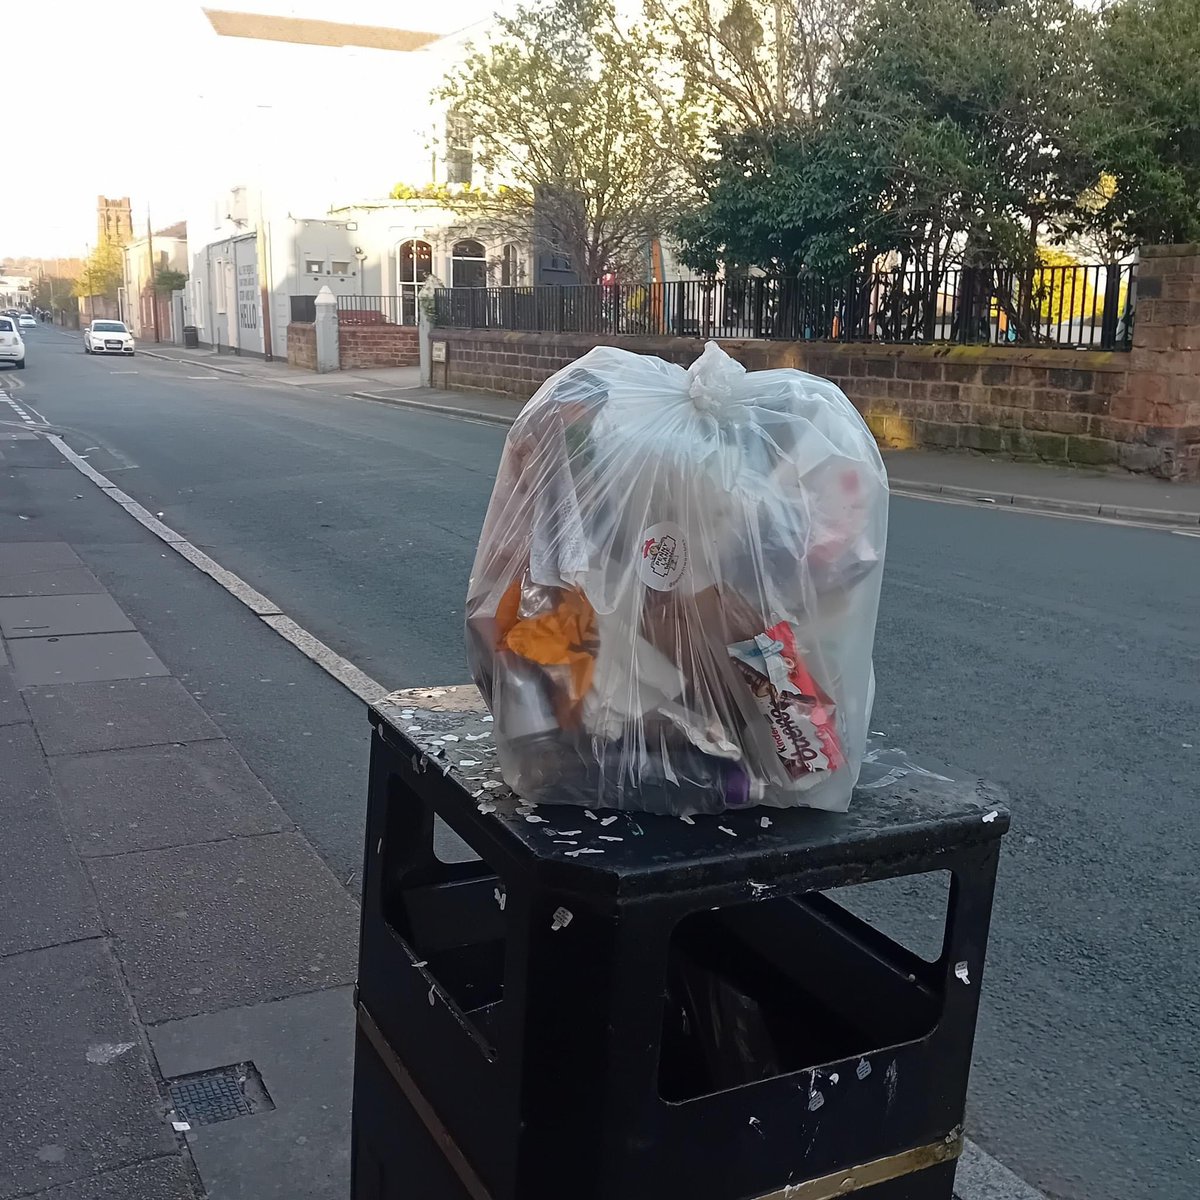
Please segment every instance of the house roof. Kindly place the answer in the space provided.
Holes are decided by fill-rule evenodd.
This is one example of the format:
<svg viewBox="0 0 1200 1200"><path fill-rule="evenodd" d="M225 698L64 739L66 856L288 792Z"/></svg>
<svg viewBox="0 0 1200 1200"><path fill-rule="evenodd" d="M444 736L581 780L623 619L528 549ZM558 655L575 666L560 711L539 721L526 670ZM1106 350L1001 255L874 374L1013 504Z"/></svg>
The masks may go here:
<svg viewBox="0 0 1200 1200"><path fill-rule="evenodd" d="M339 47L351 46L407 52L418 50L440 39L442 34L370 25L363 25L312 19L221 10L205 8L204 12L217 35L304 45Z"/></svg>
<svg viewBox="0 0 1200 1200"><path fill-rule="evenodd" d="M186 221L181 221L172 225L155 231L155 237L167 237L183 239L187 237L187 225Z"/></svg>

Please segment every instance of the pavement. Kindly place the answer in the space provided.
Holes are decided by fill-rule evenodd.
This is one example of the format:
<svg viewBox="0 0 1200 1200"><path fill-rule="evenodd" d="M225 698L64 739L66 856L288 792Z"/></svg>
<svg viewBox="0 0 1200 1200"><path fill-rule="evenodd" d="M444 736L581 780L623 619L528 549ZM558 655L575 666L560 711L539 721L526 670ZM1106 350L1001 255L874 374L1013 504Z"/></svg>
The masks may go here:
<svg viewBox="0 0 1200 1200"><path fill-rule="evenodd" d="M9 710L37 740L24 769L48 777L55 805L37 805L32 840L59 850L44 870L46 902L12 922L13 950L0 947L0 972L19 960L24 993L36 996L38 954L66 974L85 944L120 984L110 1029L92 1014L20 1015L15 1053L32 1078L20 1105L67 1085L97 1087L104 1074L69 1073L50 1042L72 1022L98 1045L135 1045L112 1061L137 1065L128 1131L107 1140L89 1124L86 1155L46 1116L0 1167L0 1195L142 1195L117 1172L160 1172L215 1195L273 1195L253 1148L290 1149L320 1087L331 1176L313 1175L336 1197L336 1143L345 1146L346 1057L334 1062L346 973L332 968L306 991L291 982L302 966L290 916L252 910L268 987L259 987L247 937L176 936L180 911L226 920L220 899L200 894L199 877L239 899L252 870L290 880L302 862L334 907L354 900L360 863L367 739L361 702L63 461L37 457L29 430L46 428L146 508L386 687L465 682L460 602L505 430L499 425L256 377L230 376L139 356L134 363L86 359L63 334L31 340L30 370L0 377L16 406L0 404L0 542L66 543L79 559L19 573L56 595L96 596L104 633L37 634L43 638L125 638L119 652L157 670L130 636L141 636L166 674L145 676L145 686L179 683L210 724L139 735L139 744L42 743L29 698L35 688L102 688L115 680L19 684L6 632ZM1195 1175L1198 963L1179 948L1197 944L1195 799L1200 538L1124 521L1071 520L978 502L942 503L895 497L876 650L875 726L903 745L997 781L1013 797L1014 825L1004 850L972 1082L967 1132L988 1155L963 1166L964 1200L1029 1197L1031 1185L1057 1200L1192 1200ZM253 1061L275 1110L161 1140L165 1077ZM874 920L915 947L929 941L937 898L905 888L859 898ZM294 1041L306 1027L330 1057L303 1096L264 1037L279 1024ZM164 783L165 812L129 812L130 780L184 778L204 785L198 818ZM52 670L101 671L113 656L93 648L66 656L47 641L40 660ZM29 1174L5 1192L10 1161L37 1172L67 1149L82 1174ZM99 722L111 739L159 715L153 703ZM167 733L182 746L164 764L121 761ZM0 1088L0 1119L21 1130L25 1111ZM250 843L286 850L278 862L246 857ZM995 1158L1014 1170L1007 1192L996 1180ZM88 1093L87 1107L111 1115L113 1101ZM280 1122L277 1139L258 1137L259 1119ZM59 611L60 629L81 627L83 614ZM220 1179L221 1145L241 1155ZM233 764L238 759L260 783L265 799ZM109 814L100 788L122 789ZM224 876L208 856L227 856Z"/></svg>
<svg viewBox="0 0 1200 1200"><path fill-rule="evenodd" d="M418 386L419 382L419 367L385 368L320 374L289 365L285 360L269 360L210 349L187 350L180 346L153 344L138 346L138 355L229 376L346 395L360 391L387 392Z"/></svg>
<svg viewBox="0 0 1200 1200"><path fill-rule="evenodd" d="M329 1198L348 1195L352 1023L350 990L356 972L357 904L346 880L336 876L243 758L185 663L164 663L137 623L135 606L117 600L80 554L97 557L99 524L128 558L160 556L160 545L72 469L50 443L29 433L9 434L0 447L0 804L6 833L0 844L0 1123L0 1197L37 1196L48 1200ZM203 638L233 621L253 640L254 616L180 560L173 590L156 591L152 605L187 611L183 591L199 589ZM178 1088L214 1090L214 1074L253 1080L254 1116L206 1124L178 1100ZM328 680L295 651L287 668L304 678L279 682L322 689ZM276 659L284 644L265 628L261 637Z"/></svg>

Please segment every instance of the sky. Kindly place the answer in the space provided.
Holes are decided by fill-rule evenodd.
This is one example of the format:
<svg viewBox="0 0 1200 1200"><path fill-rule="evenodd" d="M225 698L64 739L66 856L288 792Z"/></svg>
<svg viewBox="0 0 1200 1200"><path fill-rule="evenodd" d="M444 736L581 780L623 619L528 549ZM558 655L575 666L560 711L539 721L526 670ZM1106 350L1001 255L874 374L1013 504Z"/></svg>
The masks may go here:
<svg viewBox="0 0 1200 1200"><path fill-rule="evenodd" d="M199 0L0 0L0 81L21 153L9 159L0 189L0 256L81 256L95 239L97 195L132 197L135 228L145 229L148 211L156 229L186 218L190 197L228 183L242 163L257 166L272 153L271 139L252 136L317 97L320 79L297 79L287 90L263 79L255 64L274 49L243 39L219 38L204 17ZM509 0L336 0L206 0L207 7L449 33L482 19ZM355 137L354 153L387 155L370 137ZM322 102L336 105L349 98L344 79ZM422 96L405 97L398 68L397 103L422 104Z"/></svg>

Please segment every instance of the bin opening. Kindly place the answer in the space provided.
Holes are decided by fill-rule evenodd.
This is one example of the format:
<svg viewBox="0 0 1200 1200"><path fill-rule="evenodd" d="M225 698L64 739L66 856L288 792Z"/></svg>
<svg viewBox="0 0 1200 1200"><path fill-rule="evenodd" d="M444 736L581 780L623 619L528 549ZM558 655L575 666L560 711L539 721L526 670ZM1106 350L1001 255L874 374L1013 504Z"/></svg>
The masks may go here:
<svg viewBox="0 0 1200 1200"><path fill-rule="evenodd" d="M384 921L459 1014L488 1058L496 1056L495 1011L502 998L505 968L507 925L503 904L506 888L496 872L478 857L452 864L449 877L443 871L431 872L420 848L433 841L421 835L422 808L410 802L402 780L393 776L386 830L379 847L383 855L381 902Z"/></svg>
<svg viewBox="0 0 1200 1200"><path fill-rule="evenodd" d="M941 1012L943 971L889 938L824 895L814 894L748 903L693 915L679 923L670 945L658 1089L664 1101L679 1103L923 1038L935 1028Z"/></svg>

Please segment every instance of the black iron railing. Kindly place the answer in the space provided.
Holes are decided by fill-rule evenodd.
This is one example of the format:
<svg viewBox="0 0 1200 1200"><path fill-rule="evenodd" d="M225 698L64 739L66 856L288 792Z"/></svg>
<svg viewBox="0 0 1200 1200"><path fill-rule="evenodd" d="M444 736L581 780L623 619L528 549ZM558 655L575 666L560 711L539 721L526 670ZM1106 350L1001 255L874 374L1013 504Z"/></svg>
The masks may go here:
<svg viewBox="0 0 1200 1200"><path fill-rule="evenodd" d="M936 274L915 270L878 272L834 282L810 276L690 280L655 284L448 288L435 293L434 324L446 327L733 339L825 340L906 343L945 341L981 344L1126 349L1131 345L1135 273L1134 265L1046 267L1022 270L980 267L953 268Z"/></svg>
<svg viewBox="0 0 1200 1200"><path fill-rule="evenodd" d="M340 295L336 296L339 324L385 324L415 326L418 322L417 294L415 290L398 295Z"/></svg>

